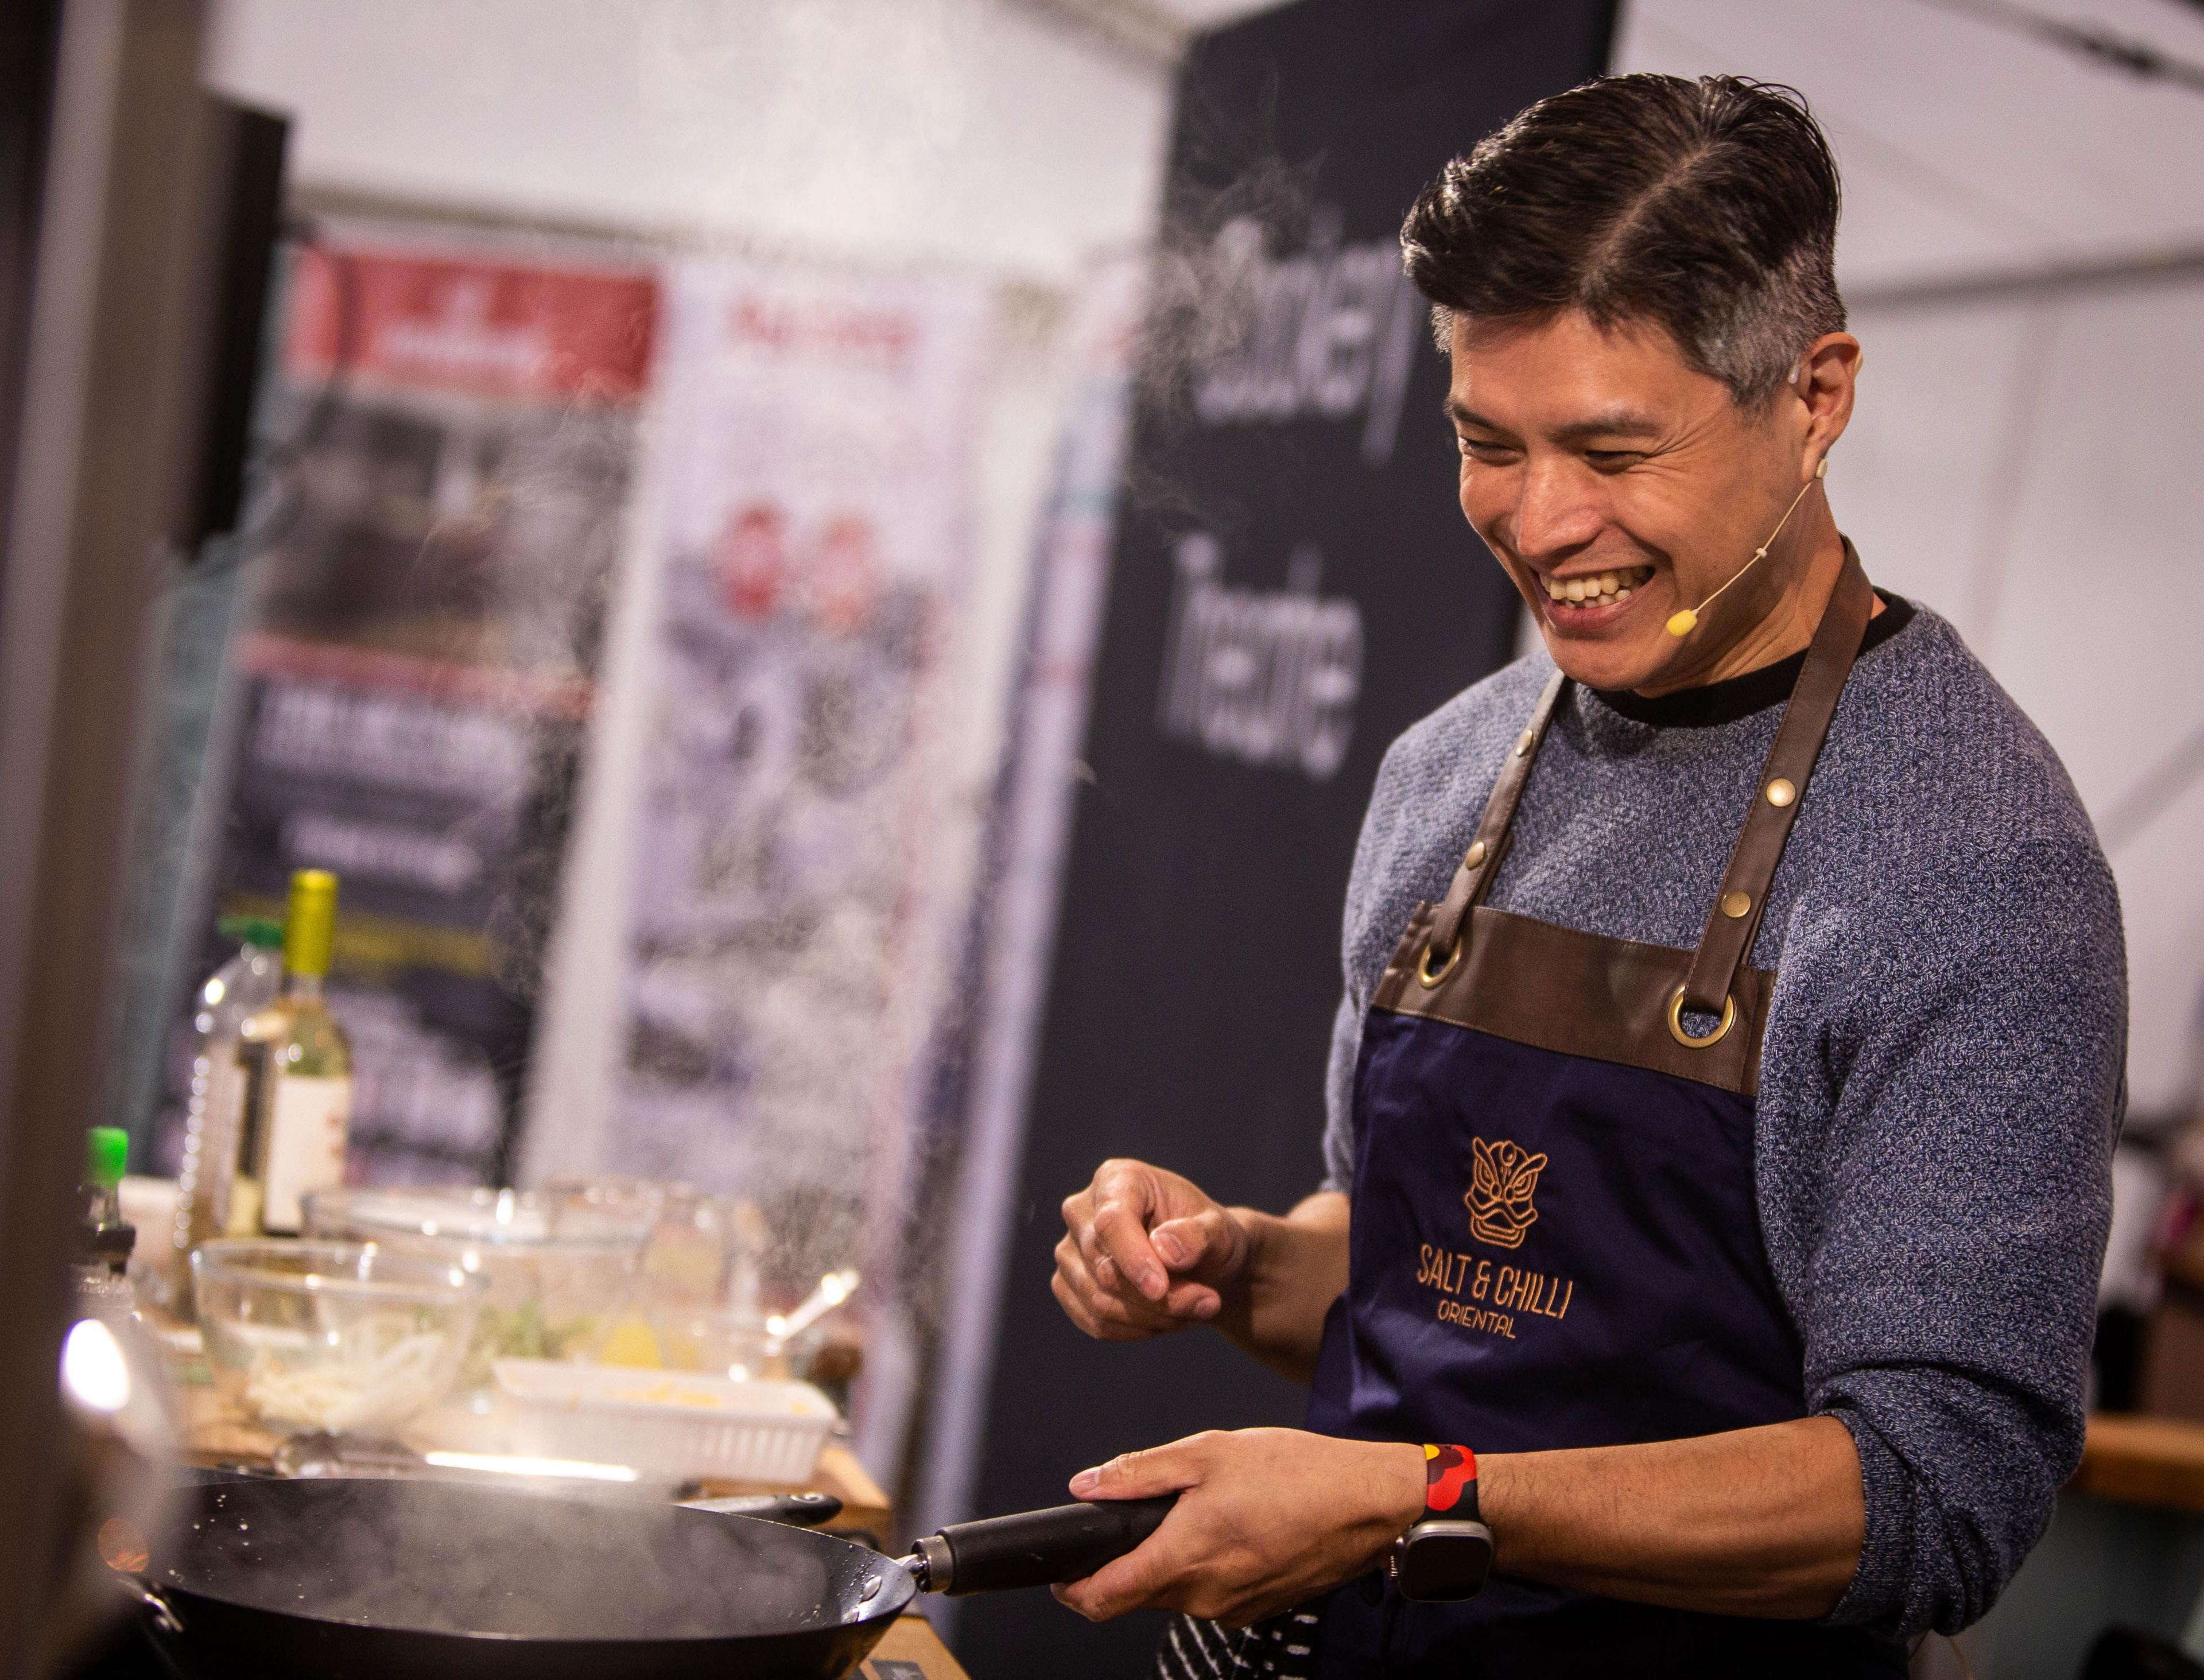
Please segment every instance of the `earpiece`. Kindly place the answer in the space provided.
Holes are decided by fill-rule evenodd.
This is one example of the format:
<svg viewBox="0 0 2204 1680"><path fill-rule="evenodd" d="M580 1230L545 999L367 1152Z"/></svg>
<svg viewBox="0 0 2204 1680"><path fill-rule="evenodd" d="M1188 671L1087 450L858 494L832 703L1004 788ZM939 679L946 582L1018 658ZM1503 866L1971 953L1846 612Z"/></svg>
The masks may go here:
<svg viewBox="0 0 2204 1680"><path fill-rule="evenodd" d="M1665 627L1670 636L1680 639L1688 636L1698 624L1701 612L1764 557L1810 488L1827 477L1828 461L1826 453L1818 460L1812 477L1800 490L1774 530L1745 565L1703 601L1698 609L1681 609L1667 619Z"/></svg>
<svg viewBox="0 0 2204 1680"><path fill-rule="evenodd" d="M1665 629L1672 636L1681 640L1697 628L1703 610L1763 559L1813 482L1826 480L1829 459L1825 453L1816 463L1811 481L1802 488L1773 532L1745 565L1701 603L1698 609L1680 609L1667 620ZM1808 360L1802 357L1795 370L1792 381L1803 393L1810 378ZM1855 375L1860 363L1855 362Z"/></svg>

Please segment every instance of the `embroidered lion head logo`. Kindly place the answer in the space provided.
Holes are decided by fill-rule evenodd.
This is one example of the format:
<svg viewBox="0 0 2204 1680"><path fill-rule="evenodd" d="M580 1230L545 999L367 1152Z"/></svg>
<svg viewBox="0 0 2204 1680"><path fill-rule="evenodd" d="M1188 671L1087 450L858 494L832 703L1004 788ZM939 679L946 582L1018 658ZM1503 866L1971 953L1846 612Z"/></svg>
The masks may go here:
<svg viewBox="0 0 2204 1680"><path fill-rule="evenodd" d="M1472 1234L1479 1240L1510 1249L1520 1246L1537 1216L1532 1201L1539 1174L1549 1161L1546 1154L1530 1155L1516 1143L1503 1139L1490 1143L1472 1136L1473 1162L1471 1186L1464 1199L1469 1210Z"/></svg>

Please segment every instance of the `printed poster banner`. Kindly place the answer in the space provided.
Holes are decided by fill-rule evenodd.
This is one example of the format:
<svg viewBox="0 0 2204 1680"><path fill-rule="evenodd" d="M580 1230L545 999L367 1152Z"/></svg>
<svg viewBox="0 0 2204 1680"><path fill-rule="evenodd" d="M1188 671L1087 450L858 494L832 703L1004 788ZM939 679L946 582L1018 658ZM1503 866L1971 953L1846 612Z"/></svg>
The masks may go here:
<svg viewBox="0 0 2204 1680"><path fill-rule="evenodd" d="M605 1166L745 1194L758 1202L779 1241L784 1286L804 1287L843 1263L876 1269L892 1251L927 1036L939 1006L962 898L943 870L945 679L970 540L971 458L988 294L978 280L697 260L672 271L659 423L662 491L658 695L642 814L622 1093Z"/></svg>
<svg viewBox="0 0 2204 1680"><path fill-rule="evenodd" d="M308 252L293 278L276 429L296 442L255 556L255 627L236 650L243 694L216 881L216 911L280 913L288 873L305 866L335 869L343 883L329 996L355 1046L358 1075L350 1172L372 1180L495 1181L507 1173L581 734L590 709L605 601L636 449L636 410L653 368L660 282L631 266L509 262L495 251L388 230Z"/></svg>

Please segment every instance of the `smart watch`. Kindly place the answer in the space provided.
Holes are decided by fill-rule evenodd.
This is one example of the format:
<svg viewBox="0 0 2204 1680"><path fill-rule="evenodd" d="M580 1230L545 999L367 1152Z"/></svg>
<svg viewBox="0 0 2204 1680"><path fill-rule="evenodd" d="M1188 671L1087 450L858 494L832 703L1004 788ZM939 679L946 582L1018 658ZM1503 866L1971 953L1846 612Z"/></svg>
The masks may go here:
<svg viewBox="0 0 2204 1680"><path fill-rule="evenodd" d="M1478 1516L1476 1457L1466 1447L1456 1445L1425 1445L1426 1489L1424 1515L1392 1544L1387 1571L1401 1598L1418 1602L1456 1602L1473 1598L1484 1588L1494 1551L1491 1531Z"/></svg>

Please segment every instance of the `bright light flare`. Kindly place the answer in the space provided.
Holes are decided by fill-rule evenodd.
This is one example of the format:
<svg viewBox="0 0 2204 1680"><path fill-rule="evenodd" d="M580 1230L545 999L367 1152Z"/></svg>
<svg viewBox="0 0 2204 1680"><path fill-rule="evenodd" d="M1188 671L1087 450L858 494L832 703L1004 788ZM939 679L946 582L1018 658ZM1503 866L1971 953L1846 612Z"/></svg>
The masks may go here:
<svg viewBox="0 0 2204 1680"><path fill-rule="evenodd" d="M601 1463L510 1455L484 1454L433 1450L423 1455L425 1462L431 1466L524 1476L587 1480L631 1484L640 1480L640 1473L633 1467Z"/></svg>
<svg viewBox="0 0 2204 1680"><path fill-rule="evenodd" d="M142 1531L127 1518L116 1516L103 1523L96 1534L96 1546L102 1560L110 1569L121 1573L139 1574L144 1572L150 1564L150 1551Z"/></svg>
<svg viewBox="0 0 2204 1680"><path fill-rule="evenodd" d="M109 1417L121 1412L128 1405L132 1391L130 1374L123 1352L110 1326L96 1318L80 1320L68 1333L62 1354L61 1375L64 1392L81 1408Z"/></svg>

